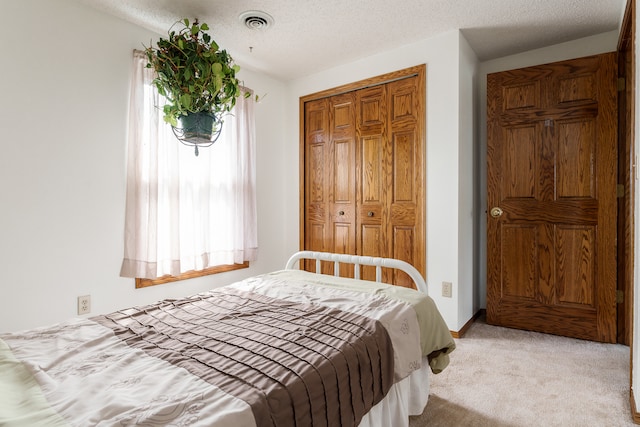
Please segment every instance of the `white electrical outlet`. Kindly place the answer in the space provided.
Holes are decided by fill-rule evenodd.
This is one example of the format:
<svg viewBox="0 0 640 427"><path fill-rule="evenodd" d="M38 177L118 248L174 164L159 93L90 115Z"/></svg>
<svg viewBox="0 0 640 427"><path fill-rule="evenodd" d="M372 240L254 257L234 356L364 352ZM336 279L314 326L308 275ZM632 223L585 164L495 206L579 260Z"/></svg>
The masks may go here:
<svg viewBox="0 0 640 427"><path fill-rule="evenodd" d="M90 313L91 309L91 299L90 295L86 295L82 296L78 296L77 301L77 309L78 315L86 314Z"/></svg>
<svg viewBox="0 0 640 427"><path fill-rule="evenodd" d="M450 282L442 282L442 295L443 297L452 298L452 283Z"/></svg>

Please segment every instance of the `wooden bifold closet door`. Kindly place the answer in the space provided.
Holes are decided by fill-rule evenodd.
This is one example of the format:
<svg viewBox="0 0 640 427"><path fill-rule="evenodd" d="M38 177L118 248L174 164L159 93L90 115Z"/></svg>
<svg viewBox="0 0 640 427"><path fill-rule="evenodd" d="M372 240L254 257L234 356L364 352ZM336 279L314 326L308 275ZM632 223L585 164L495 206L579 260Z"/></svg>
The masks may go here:
<svg viewBox="0 0 640 427"><path fill-rule="evenodd" d="M412 264L425 275L424 194L424 124L425 120L424 95L425 67L421 66L390 75L380 76L377 84L353 84L363 89L346 90L337 87L336 93L305 97L301 102L304 113L302 158L301 163L303 212L301 245L306 250L399 258ZM411 280L402 273L383 272L383 281L403 286L412 286ZM363 267L360 277L375 279L374 267ZM325 264L325 272L330 273L333 267ZM351 272L341 271L341 275L352 276Z"/></svg>

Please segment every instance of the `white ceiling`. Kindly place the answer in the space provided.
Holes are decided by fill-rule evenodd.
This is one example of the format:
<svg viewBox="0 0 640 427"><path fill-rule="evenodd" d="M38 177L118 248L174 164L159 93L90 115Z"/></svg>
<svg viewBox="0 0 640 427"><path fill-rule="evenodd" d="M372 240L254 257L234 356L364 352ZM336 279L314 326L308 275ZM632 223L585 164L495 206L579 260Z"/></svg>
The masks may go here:
<svg viewBox="0 0 640 427"><path fill-rule="evenodd" d="M181 18L198 19L209 24L211 37L223 48L230 52L237 63L284 80L294 79L380 52L431 37L451 30L460 29L481 61L487 60L617 29L620 25L627 0L143 0L77 0L163 35L174 23ZM265 11L274 18L274 24L267 29L248 29L238 17L247 10Z"/></svg>

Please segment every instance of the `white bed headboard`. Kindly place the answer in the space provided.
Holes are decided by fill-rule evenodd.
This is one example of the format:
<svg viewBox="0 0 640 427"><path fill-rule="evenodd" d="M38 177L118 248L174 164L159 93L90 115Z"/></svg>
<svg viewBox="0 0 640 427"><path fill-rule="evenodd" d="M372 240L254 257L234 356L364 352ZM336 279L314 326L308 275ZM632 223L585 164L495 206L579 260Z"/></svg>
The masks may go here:
<svg viewBox="0 0 640 427"><path fill-rule="evenodd" d="M376 282L382 282L382 268L388 268L397 269L402 271L411 277L419 291L428 294L428 289L425 280L416 268L404 261L390 258L374 257L311 251L300 251L293 254L287 262L285 269L291 270L300 259L312 259L316 261L315 266L315 273L321 273L321 261L327 261L334 262L334 276L340 276L340 263L350 264L354 265L354 279L360 279L360 265L376 266Z"/></svg>

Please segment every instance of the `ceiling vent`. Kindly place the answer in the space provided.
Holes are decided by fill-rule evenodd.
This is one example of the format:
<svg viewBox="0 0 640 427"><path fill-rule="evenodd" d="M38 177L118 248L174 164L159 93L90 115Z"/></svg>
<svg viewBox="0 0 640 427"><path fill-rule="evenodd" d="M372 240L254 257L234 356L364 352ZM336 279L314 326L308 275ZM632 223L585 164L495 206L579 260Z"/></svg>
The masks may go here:
<svg viewBox="0 0 640 427"><path fill-rule="evenodd" d="M272 16L264 12L252 10L241 13L239 17L240 21L248 28L254 30L264 30L268 28L274 24L274 20Z"/></svg>

